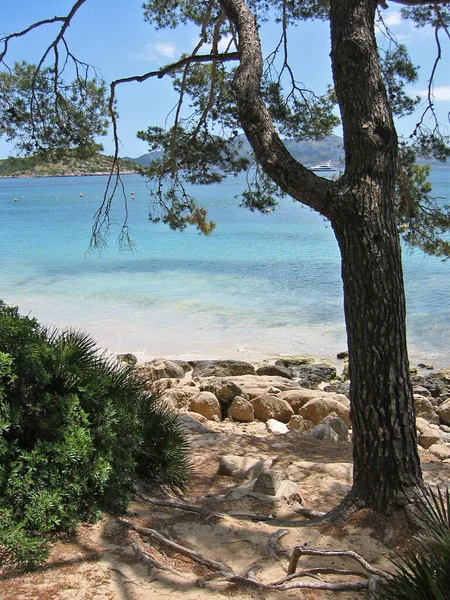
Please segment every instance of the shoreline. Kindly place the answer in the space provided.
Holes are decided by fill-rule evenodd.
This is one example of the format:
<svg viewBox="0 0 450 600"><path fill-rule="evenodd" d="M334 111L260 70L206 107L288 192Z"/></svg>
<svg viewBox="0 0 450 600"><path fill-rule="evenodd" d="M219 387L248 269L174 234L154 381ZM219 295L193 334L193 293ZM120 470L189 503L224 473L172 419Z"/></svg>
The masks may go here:
<svg viewBox="0 0 450 600"><path fill-rule="evenodd" d="M77 173L75 172L67 174L36 174L6 175L0 175L0 179L23 179L46 178L85 177L102 177L111 175L111 171L103 171L101 172L97 172ZM139 175L138 171L125 170L120 172L121 175Z"/></svg>

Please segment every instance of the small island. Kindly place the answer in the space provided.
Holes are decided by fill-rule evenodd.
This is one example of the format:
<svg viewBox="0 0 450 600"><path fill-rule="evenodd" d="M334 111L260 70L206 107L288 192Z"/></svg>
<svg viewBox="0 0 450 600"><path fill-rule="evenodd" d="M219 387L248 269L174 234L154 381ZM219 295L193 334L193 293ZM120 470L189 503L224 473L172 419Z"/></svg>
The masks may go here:
<svg viewBox="0 0 450 600"><path fill-rule="evenodd" d="M0 161L0 178L43 177L68 176L105 175L110 174L113 161L113 157L98 153L92 156L85 158L81 158L72 153L67 152L64 156L54 160L47 160L41 156L19 157L9 157ZM139 166L129 160L119 159L120 163L120 169L122 174L134 174L139 172Z"/></svg>

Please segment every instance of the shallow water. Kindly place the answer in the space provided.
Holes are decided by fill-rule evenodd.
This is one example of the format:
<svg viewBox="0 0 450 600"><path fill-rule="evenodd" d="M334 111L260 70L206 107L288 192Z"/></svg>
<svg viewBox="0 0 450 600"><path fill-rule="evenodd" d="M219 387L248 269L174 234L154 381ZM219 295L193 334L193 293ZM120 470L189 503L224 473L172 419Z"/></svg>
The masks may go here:
<svg viewBox="0 0 450 600"><path fill-rule="evenodd" d="M346 347L338 248L332 230L320 216L288 199L282 201L276 211L266 215L253 214L239 207L235 196L242 188L242 181L231 176L220 185L197 189L197 194L218 226L209 239L190 230L180 233L148 222L148 190L140 176L125 176L128 194L134 191L135 200L129 200L131 236L137 247L135 252L120 252L115 240L118 230L114 229L107 249L100 254L87 254L93 215L103 194L105 177L91 177L0 180L1 263L2 299L48 324L81 328L91 333L101 346L115 352L132 351L140 356L233 357L255 360L271 355L298 353L332 356ZM408 307L408 338L412 362L431 361L438 367L450 364L450 264L417 252L403 254ZM449 197L450 168L433 170L432 179L437 195ZM118 197L115 216L118 223L122 222L121 201Z"/></svg>

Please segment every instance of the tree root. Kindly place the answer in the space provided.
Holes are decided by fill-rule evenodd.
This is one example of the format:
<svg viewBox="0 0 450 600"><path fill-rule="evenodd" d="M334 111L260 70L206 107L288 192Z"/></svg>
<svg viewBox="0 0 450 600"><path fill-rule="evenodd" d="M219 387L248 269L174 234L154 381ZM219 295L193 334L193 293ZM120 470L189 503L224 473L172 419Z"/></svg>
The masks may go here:
<svg viewBox="0 0 450 600"><path fill-rule="evenodd" d="M195 513L206 518L230 518L248 520L255 522L270 522L276 525L286 525L293 526L301 524L290 521L286 523L284 520L275 518L271 516L259 515L252 513L247 513L229 512L225 513L213 511L175 500L162 500L148 496L136 491L135 496L148 503L158 506L177 509ZM295 509L295 513L308 519L321 519L326 517L327 513L305 508Z"/></svg>
<svg viewBox="0 0 450 600"><path fill-rule="evenodd" d="M135 531L143 538L152 538L162 545L190 558L195 562L209 569L212 573L205 576L195 578L160 562L147 550L136 542L132 545L136 553L144 562L157 569L168 571L197 585L202 586L213 579L220 578L230 583L238 584L268 591L286 591L294 589L310 589L334 591L343 591L372 590L382 583L391 578L389 574L374 567L355 552L343 550L315 550L301 546L295 547L291 556L287 576L275 582L265 583L256 580L254 573L250 571L243 575L236 574L228 565L208 558L196 551L181 545L167 538L155 530L137 525L127 519L117 518L118 522ZM359 580L336 581L330 582L317 579L313 581L297 581L302 577L312 578L318 573L329 572L337 572L332 569L312 569L301 571L296 571L299 559L302 555L317 556L345 556L356 560L368 575L364 577L361 573L339 569L338 573L343 576L360 576ZM269 540L269 547L273 548L273 552L276 556L275 546L279 538L289 532L285 530L279 530L273 534Z"/></svg>

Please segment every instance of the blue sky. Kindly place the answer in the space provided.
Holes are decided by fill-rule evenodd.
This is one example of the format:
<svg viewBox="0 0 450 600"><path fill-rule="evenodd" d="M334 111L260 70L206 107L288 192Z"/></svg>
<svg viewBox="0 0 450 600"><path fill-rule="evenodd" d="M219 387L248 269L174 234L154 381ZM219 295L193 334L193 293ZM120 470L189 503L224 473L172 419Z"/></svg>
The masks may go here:
<svg viewBox="0 0 450 600"><path fill-rule="evenodd" d="M143 21L141 0L88 0L81 8L69 30L67 36L71 50L78 58L96 66L107 81L154 70L178 58L181 52L188 52L198 40L198 30L189 26L174 30L156 31ZM119 128L122 156L139 156L147 151L146 144L136 138L136 132L152 124L163 125L168 111L173 107L175 100L169 80L152 79L145 83L121 86L118 96ZM328 23L309 22L291 30L289 55L297 78L310 88L323 92L331 81L329 37ZM420 67L420 79L411 91L420 95L426 92L428 80L436 53L433 31L414 28L413 24L400 20L400 6L391 3L389 9L382 12L385 20L399 40L408 45L413 62ZM66 14L74 3L70 0L21 0L20 4L5 2L2 10L1 33L19 31L37 20ZM7 62L11 65L14 60L36 61L55 36L59 26L46 26L25 37L11 41ZM450 133L448 117L450 113L450 42L443 39L443 56L435 81L435 108L442 122L447 124L446 133ZM268 23L261 32L264 52L268 53L280 35L275 23ZM410 116L397 124L399 134L408 135L413 128L418 116ZM4 158L13 151L11 146L0 140L0 158ZM101 140L107 154L112 152L111 134Z"/></svg>

